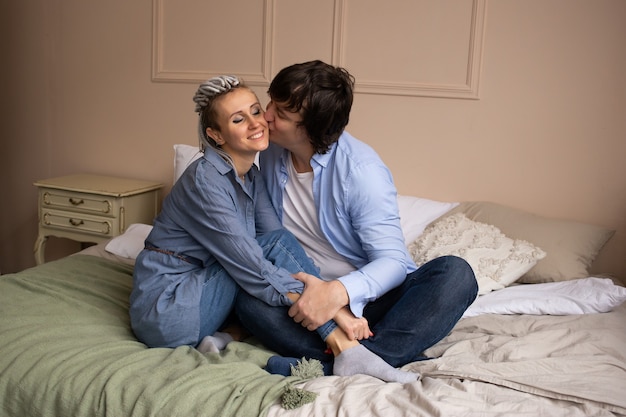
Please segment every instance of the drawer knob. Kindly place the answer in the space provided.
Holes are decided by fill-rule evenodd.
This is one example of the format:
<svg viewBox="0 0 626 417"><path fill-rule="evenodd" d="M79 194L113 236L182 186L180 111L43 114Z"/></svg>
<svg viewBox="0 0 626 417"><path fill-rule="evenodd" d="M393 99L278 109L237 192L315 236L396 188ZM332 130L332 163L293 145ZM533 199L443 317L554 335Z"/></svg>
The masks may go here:
<svg viewBox="0 0 626 417"><path fill-rule="evenodd" d="M77 206L84 204L84 200L82 199L78 199L71 197L70 196L69 201L72 205Z"/></svg>
<svg viewBox="0 0 626 417"><path fill-rule="evenodd" d="M84 222L83 220L79 220L71 218L70 217L69 222L72 226L79 226L84 224Z"/></svg>

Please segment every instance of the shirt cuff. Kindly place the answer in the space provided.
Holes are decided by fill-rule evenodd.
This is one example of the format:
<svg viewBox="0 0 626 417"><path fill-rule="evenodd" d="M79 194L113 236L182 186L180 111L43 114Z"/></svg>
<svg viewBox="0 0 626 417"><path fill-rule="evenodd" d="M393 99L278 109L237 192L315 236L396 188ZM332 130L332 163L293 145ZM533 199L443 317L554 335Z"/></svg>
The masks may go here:
<svg viewBox="0 0 626 417"><path fill-rule="evenodd" d="M363 285L364 283L362 277L351 277L352 273L346 276L337 279L345 286L349 299L349 303L348 305L352 313L358 318L362 317L363 311L368 301L366 300L364 295L367 289L367 287Z"/></svg>

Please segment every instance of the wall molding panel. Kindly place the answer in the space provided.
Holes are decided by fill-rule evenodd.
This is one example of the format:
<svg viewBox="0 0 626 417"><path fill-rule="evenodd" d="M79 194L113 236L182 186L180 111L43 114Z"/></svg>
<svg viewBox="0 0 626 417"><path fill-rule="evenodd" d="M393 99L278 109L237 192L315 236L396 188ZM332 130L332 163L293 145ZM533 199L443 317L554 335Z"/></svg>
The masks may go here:
<svg viewBox="0 0 626 417"><path fill-rule="evenodd" d="M237 15L243 19L232 25L229 2L207 2L203 0L153 0L153 47L152 80L159 82L200 82L215 75L229 73L242 77L249 85L266 87L281 66L310 59L327 59L335 65L346 67L356 78L355 93L469 99L478 99L482 62L487 0L416 0L409 2L402 0L328 0L318 3L295 4L288 0L240 0L247 3L245 7L238 6Z"/></svg>
<svg viewBox="0 0 626 417"><path fill-rule="evenodd" d="M273 35L274 0L247 0L248 6L236 9L237 25L232 24L233 11L229 9L229 2L209 2L198 0L153 0L153 18L152 43L153 47L152 70L152 80L159 82L179 82L198 83L217 75L228 73L243 78L248 85L268 85L272 77L271 66ZM215 9L221 7L221 12Z"/></svg>
<svg viewBox="0 0 626 417"><path fill-rule="evenodd" d="M356 76L356 92L374 94L478 99L483 50L483 43L486 15L486 0L475 0L467 1L449 0L434 2L425 0L408 3L402 0L390 0L384 3L385 7L380 8L381 3L376 0L335 0L335 20L333 54L333 63L347 68ZM386 34L392 47L386 48L378 43L374 49L367 52L371 45L384 40ZM433 58L426 63L432 67L424 71L422 56ZM395 77L399 68L406 68L403 76ZM377 75L367 69L379 66ZM372 14L371 9L380 9L380 13ZM442 47L435 51L438 44ZM466 26L466 31L459 29Z"/></svg>

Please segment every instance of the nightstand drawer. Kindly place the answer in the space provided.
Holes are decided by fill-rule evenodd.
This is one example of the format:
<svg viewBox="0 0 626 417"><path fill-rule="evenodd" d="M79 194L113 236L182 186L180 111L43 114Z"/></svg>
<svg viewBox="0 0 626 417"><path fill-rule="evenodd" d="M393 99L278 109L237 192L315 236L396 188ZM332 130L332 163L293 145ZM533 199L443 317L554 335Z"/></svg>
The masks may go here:
<svg viewBox="0 0 626 417"><path fill-rule="evenodd" d="M42 227L68 231L79 231L83 233L87 233L104 237L112 237L114 231L118 229L118 219L92 216L86 214L44 209L42 212Z"/></svg>
<svg viewBox="0 0 626 417"><path fill-rule="evenodd" d="M60 190L41 190L42 208L46 208L66 210L110 216L115 216L116 211L114 205L116 200L103 196Z"/></svg>

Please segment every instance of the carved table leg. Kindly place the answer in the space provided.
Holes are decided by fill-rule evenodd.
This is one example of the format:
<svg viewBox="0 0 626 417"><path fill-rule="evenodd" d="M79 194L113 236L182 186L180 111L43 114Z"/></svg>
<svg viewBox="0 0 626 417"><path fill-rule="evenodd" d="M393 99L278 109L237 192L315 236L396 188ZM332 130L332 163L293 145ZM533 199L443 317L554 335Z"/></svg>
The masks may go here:
<svg viewBox="0 0 626 417"><path fill-rule="evenodd" d="M45 245L48 238L48 237L43 235L39 235L36 241L34 249L35 260L37 265L39 265L45 262Z"/></svg>

